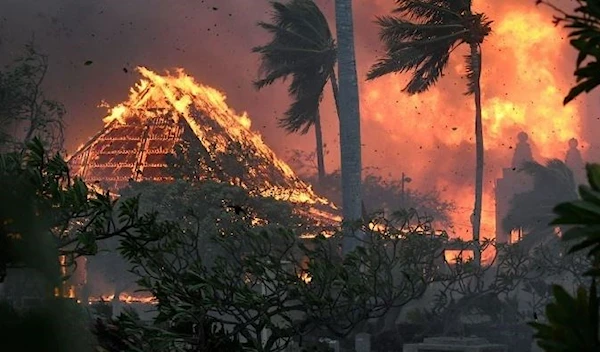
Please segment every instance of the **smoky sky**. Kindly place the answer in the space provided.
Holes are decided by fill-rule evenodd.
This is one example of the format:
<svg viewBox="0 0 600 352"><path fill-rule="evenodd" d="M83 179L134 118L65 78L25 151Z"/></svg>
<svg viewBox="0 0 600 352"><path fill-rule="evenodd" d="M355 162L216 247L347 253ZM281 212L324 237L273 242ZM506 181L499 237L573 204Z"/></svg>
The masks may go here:
<svg viewBox="0 0 600 352"><path fill-rule="evenodd" d="M0 5L0 63L6 63L18 55L27 41L33 39L39 49L50 56L50 67L45 85L46 96L65 103L67 110L67 149L71 151L92 136L101 128L106 109L96 107L104 100L112 106L126 99L129 89L140 78L134 69L138 64L159 72L181 66L198 81L226 93L229 106L239 113L247 111L252 120L252 126L279 155L284 155L286 149L301 148L310 151L315 147L312 131L305 136L288 135L277 127L277 122L290 103L284 85L276 84L257 93L251 82L257 78L258 57L251 52L252 47L266 43L270 37L255 24L269 19L269 0L1 0ZM474 165L471 109L473 104L463 96L465 80L460 76L460 57L450 64L448 77L444 77L433 91L422 97L406 97L400 91L406 81L402 77L392 76L373 83L361 83L363 166L381 166L383 173L396 176L405 170L415 181L414 186L435 186L447 192L450 198L459 199L467 186L472 184ZM540 23L552 23L551 14L535 8L533 0L474 1L477 8L495 18L497 38L484 48L484 103L521 98L525 94L532 94L531 104L537 104L547 93L541 91L537 97L532 90L544 88L544 82L534 85L526 80L548 78L562 90L555 94L561 97L572 80L574 55L565 38L553 32L534 34L520 42L502 40L511 37L511 17L519 24L518 13L541 12ZM355 35L359 78L363 82L367 70L382 52L374 17L388 14L394 2L390 0L354 0ZM526 129L531 121L515 121L514 128L504 126L501 138L491 139L487 160L486 185L489 194L500 169L508 165L519 129ZM566 112L561 115L577 124L578 137L594 144L598 128L596 96L578 100L576 118ZM338 126L331 94L327 89L322 106L323 126L328 150L327 161L329 171L338 167ZM557 137L558 145L551 145L553 136L532 134L532 140L546 138L545 146L540 146L540 152L556 149L556 157L562 157L565 136ZM553 60L542 74L529 74L529 68L536 69L535 60L524 61L523 57L538 53ZM319 4L334 28L334 0L318 0ZM560 125L550 117L543 122L552 135L552 124ZM503 114L500 108L490 108L490 114ZM469 208L471 200L459 204ZM493 204L483 205L490 211Z"/></svg>

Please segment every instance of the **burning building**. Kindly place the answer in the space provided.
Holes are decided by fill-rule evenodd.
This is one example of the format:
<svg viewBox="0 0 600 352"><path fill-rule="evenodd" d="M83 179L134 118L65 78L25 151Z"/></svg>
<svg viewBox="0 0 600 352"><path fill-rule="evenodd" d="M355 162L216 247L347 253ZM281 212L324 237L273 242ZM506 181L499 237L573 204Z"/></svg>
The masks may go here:
<svg viewBox="0 0 600 352"><path fill-rule="evenodd" d="M514 242L509 233L505 233L501 225L504 218L508 212L511 200L514 195L527 191L532 187L532 180L530 176L519 171L523 163L534 161L530 144L528 142L529 136L524 132L520 132L517 137L518 141L512 158L511 167L502 169L502 177L496 180L495 191L496 213L496 239L498 243L509 243Z"/></svg>
<svg viewBox="0 0 600 352"><path fill-rule="evenodd" d="M173 180L173 165L168 162L179 151L182 155L187 153L199 171L196 178L230 183L244 188L254 195L270 197L308 206L307 211L312 218L336 222L340 220L335 206L326 199L316 195L310 186L299 179L290 167L273 152L263 141L261 136L250 129L251 122L246 114L237 115L225 104L225 96L215 89L196 83L193 78L180 69L173 74L160 75L140 66L137 71L144 77L131 91L127 101L112 108L105 120L104 128L76 151L69 161L72 172L88 182L96 183L104 189L119 190L132 181L144 180L162 182Z"/></svg>
<svg viewBox="0 0 600 352"><path fill-rule="evenodd" d="M227 183L241 187L254 196L270 197L292 203L297 212L321 225L337 226L341 219L337 214L337 208L326 199L315 194L310 186L298 178L292 169L264 143L261 136L250 129L251 122L246 114L237 115L225 104L225 96L215 89L198 83L181 69L172 74L160 75L140 66L137 71L143 76L141 80L131 91L127 101L111 108L101 131L79 148L68 160L73 174L81 177L86 181L117 193L131 182L143 181L168 182L174 180L183 163L196 180L208 180ZM117 300L122 302L143 301L149 297L140 299L121 293ZM104 295L101 300L117 302L114 295ZM101 299L90 297L90 302Z"/></svg>

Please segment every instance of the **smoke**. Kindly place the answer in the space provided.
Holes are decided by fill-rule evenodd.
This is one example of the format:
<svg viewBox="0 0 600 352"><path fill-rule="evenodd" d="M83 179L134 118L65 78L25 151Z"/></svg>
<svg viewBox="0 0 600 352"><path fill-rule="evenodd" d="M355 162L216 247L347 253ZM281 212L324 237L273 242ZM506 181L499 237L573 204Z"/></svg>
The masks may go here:
<svg viewBox="0 0 600 352"><path fill-rule="evenodd" d="M182 66L199 81L225 92L230 106L239 111L248 111L254 129L262 133L266 142L282 156L286 149L300 148L314 149L314 136L288 136L277 127L276 119L282 115L289 102L284 85L277 84L260 92L253 90L252 80L256 78L258 58L250 52L252 47L269 41L267 35L255 25L257 21L269 19L268 1L250 0L128 0L85 1L81 0L5 0L0 5L0 49L4 58L14 56L34 34L37 45L51 56L47 82L47 95L64 103L68 110L67 146L70 151L101 129L105 110L96 108L102 99L113 105L126 99L128 90L138 79L133 68L140 64L157 71ZM494 225L493 185L502 168L509 166L518 131L529 132L537 159L563 157L570 137L593 142L592 136L599 127L595 109L583 98L563 109L562 99L572 83L574 55L566 40L564 31L553 26L551 13L534 6L534 0L479 1L475 1L476 10L486 12L494 22L494 32L484 47L484 68L482 81L486 143L486 162L483 237L493 236ZM472 188L474 173L474 115L472 98L465 96L463 52L456 52L445 76L434 89L422 95L409 97L401 93L407 77L391 75L372 82L361 82L361 98L363 165L380 167L382 174L398 178L403 171L414 180L409 186L424 189L438 187L444 196L457 202L460 210L455 219L458 234L466 238L473 201ZM361 80L381 51L374 16L389 14L393 0L354 0L358 70ZM328 87L323 103L323 126L328 150L327 165L330 172L339 166L337 117ZM319 4L334 26L333 0L318 0Z"/></svg>

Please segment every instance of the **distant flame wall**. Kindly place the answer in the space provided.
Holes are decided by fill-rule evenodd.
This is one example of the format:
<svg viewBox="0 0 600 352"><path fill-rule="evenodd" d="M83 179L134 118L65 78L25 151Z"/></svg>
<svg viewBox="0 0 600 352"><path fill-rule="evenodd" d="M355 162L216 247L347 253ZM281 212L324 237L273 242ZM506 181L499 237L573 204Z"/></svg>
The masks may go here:
<svg viewBox="0 0 600 352"><path fill-rule="evenodd" d="M483 48L483 74L482 78L484 127L486 150L485 191L482 228L484 237L493 237L495 228L493 188L495 179L500 176L502 167L509 167L518 132L523 130L529 134L537 160L543 162L545 158L564 158L568 139L576 137L585 142L581 132L585 109L580 100L566 107L562 107L562 100L572 83L573 57L562 29L553 25L551 16L528 1L475 1L476 11L485 11L494 21L494 32ZM409 97L400 92L406 82L406 77L392 76L361 84L361 106L365 164L383 167L382 173L398 178L403 171L415 180L410 187L426 187L433 185L442 190L442 194L457 202L458 212L454 217L457 235L464 237L470 236L470 215L473 207L474 153L474 110L472 97L464 97L465 88L463 51L455 52L447 70L447 74L434 89L423 95ZM377 54L378 45L371 40L368 48L359 45L359 74L363 76ZM393 1L356 2L359 13L371 10L373 3L379 5L375 13L389 13ZM360 22L358 28L360 42L375 35L373 25Z"/></svg>

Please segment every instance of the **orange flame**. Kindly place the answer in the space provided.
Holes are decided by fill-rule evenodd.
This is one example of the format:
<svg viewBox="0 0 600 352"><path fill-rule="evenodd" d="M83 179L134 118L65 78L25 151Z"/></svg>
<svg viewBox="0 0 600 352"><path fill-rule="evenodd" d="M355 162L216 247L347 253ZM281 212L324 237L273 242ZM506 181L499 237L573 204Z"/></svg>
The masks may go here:
<svg viewBox="0 0 600 352"><path fill-rule="evenodd" d="M128 304L136 303L143 304L153 304L151 305L157 304L156 298L152 296L142 295L134 295L126 293L119 293L118 301ZM88 299L88 303L91 304L99 302L113 302L115 299L115 294L106 294L98 297L91 297Z"/></svg>
<svg viewBox="0 0 600 352"><path fill-rule="evenodd" d="M141 118L150 118L155 116L156 109L174 109L180 114L175 114L172 118L177 119L182 116L207 150L213 150L221 153L226 152L230 141L247 141L257 147L259 153L290 180L294 180L298 186L294 189L288 189L274 185L261 193L265 196L270 196L296 203L321 204L330 204L328 200L317 196L312 190L311 186L300 181L287 163L280 159L265 145L260 134L250 130L251 121L246 112L239 115L233 112L225 102L226 98L224 94L213 88L198 83L181 69L177 69L174 74L160 75L144 67L138 67L138 71L144 77L130 91L129 98L127 102L109 108L109 115L102 120L108 125L114 122L126 124L128 118L140 118L140 110L144 114ZM209 143L206 133L206 126L200 126L197 121L192 115L192 109L210 112L211 116L219 125L227 127L225 132L227 136L213 136ZM144 109L148 105L153 109Z"/></svg>
<svg viewBox="0 0 600 352"><path fill-rule="evenodd" d="M132 303L151 304L157 304L157 301L155 297L149 296L136 296L125 293L121 293L119 296L119 301L130 304Z"/></svg>
<svg viewBox="0 0 600 352"><path fill-rule="evenodd" d="M481 238L495 238L495 216L494 181L499 178L503 167L509 167L518 132L523 131L529 134L536 160L542 162L547 158L564 158L569 138L578 138L584 149L589 145L582 139L581 128L584 109L579 101L564 107L561 102L571 86L572 60L564 30L553 25L551 16L543 13L538 8L513 1L492 3L480 0L474 3L475 10L482 9L494 20L494 31L483 46L482 96L486 159ZM399 178L401 172L407 172L414 181L412 187L424 189L435 187L442 191L442 197L456 202L458 211L451 216L456 228L450 233L466 240L471 238L470 218L474 202L474 106L472 98L463 96L466 81L458 79L465 73L463 56L455 53L452 57L445 77L434 88L422 95L408 96L401 92L408 79L402 75L389 75L373 81L365 82L361 87L361 114L365 128L365 165L394 166L390 173ZM389 3L378 2L380 14L390 12ZM368 57L361 61L372 63L374 57ZM389 138L382 138L381 131L385 131ZM369 65L360 68L366 71Z"/></svg>

